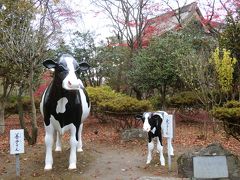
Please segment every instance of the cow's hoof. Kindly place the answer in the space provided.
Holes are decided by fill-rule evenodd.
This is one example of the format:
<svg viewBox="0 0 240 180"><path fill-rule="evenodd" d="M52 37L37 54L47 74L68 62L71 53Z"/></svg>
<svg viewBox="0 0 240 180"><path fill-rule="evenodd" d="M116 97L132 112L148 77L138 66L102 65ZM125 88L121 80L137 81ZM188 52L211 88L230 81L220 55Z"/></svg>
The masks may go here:
<svg viewBox="0 0 240 180"><path fill-rule="evenodd" d="M77 151L78 152L83 152L83 149L82 148L78 148Z"/></svg>
<svg viewBox="0 0 240 180"><path fill-rule="evenodd" d="M150 164L151 161L147 161L146 164Z"/></svg>
<svg viewBox="0 0 240 180"><path fill-rule="evenodd" d="M62 151L62 148L61 147L57 147L56 146L55 151L58 152Z"/></svg>
<svg viewBox="0 0 240 180"><path fill-rule="evenodd" d="M160 162L161 166L165 166L165 162Z"/></svg>
<svg viewBox="0 0 240 180"><path fill-rule="evenodd" d="M45 165L44 169L45 171L49 171L52 170L52 165Z"/></svg>
<svg viewBox="0 0 240 180"><path fill-rule="evenodd" d="M70 164L68 169L71 170L77 169L76 168L76 164Z"/></svg>

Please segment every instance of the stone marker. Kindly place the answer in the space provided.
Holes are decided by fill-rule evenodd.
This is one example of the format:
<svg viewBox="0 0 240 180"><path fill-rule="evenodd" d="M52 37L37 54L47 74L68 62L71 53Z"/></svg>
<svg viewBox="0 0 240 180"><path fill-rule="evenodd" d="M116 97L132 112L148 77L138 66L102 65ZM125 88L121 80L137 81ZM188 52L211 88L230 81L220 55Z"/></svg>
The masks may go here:
<svg viewBox="0 0 240 180"><path fill-rule="evenodd" d="M203 179L205 180L217 175L216 173L207 171L211 169L214 171L214 168L218 168L219 172L218 176L222 176L222 178L213 178L211 179L226 180L240 180L240 161L239 157L233 154L227 150L223 148L220 144L216 143L212 144L211 144L206 147L199 149L192 150L188 151L180 156L177 161L178 167L178 172L179 176L183 177L194 178L194 176L198 176L194 179ZM198 171L203 171L210 177L206 178L196 178L205 174L198 174L201 172ZM195 165L200 166L208 166L209 169L194 169L194 168ZM199 157L201 162L193 162L194 161L199 161L199 159L195 159L195 157ZM211 166L212 160L215 165L213 168L212 164ZM201 159L203 157L208 158L206 159ZM226 160L225 162L224 158L225 156ZM196 168L201 168L199 167L195 167ZM199 173L197 174L193 174L195 173ZM225 175L227 174L228 176Z"/></svg>
<svg viewBox="0 0 240 180"><path fill-rule="evenodd" d="M122 133L121 135L122 139L122 140L127 141L132 140L137 138L138 140L138 138L141 139L146 139L147 137L147 133L145 132L141 129L135 128L131 128L133 129L125 129Z"/></svg>
<svg viewBox="0 0 240 180"><path fill-rule="evenodd" d="M196 156L198 157L193 157L193 162L194 178L227 178L228 176L228 168L227 163L226 156Z"/></svg>

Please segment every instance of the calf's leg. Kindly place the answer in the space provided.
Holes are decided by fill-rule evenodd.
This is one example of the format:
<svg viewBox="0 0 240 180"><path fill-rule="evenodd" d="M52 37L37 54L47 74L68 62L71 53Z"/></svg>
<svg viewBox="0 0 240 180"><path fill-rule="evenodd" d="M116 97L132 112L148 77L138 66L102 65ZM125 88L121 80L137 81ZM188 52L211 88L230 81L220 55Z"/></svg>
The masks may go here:
<svg viewBox="0 0 240 180"><path fill-rule="evenodd" d="M62 151L62 145L61 140L61 136L58 131L57 133L56 131L56 146L55 151Z"/></svg>
<svg viewBox="0 0 240 180"><path fill-rule="evenodd" d="M74 126L72 126L70 130L71 135L70 138L70 146L71 146L70 151L69 164L69 168L67 169L76 169L76 165L77 157L76 153L77 151L77 147L76 132L76 127Z"/></svg>
<svg viewBox="0 0 240 180"><path fill-rule="evenodd" d="M151 140L152 141L148 143L148 151L147 160L146 164L149 164L151 162L152 158L152 151L154 148L154 142Z"/></svg>
<svg viewBox="0 0 240 180"><path fill-rule="evenodd" d="M49 126L45 126L45 140L46 152L45 161L45 165L44 169L46 170L50 170L52 169L53 159L52 154L53 138L54 130L51 124Z"/></svg>
<svg viewBox="0 0 240 180"><path fill-rule="evenodd" d="M82 146L82 135L83 123L82 123L79 128L78 135L78 143L77 152L82 152L83 151Z"/></svg>
<svg viewBox="0 0 240 180"><path fill-rule="evenodd" d="M161 142L158 136L157 141L157 150L159 151L160 161L161 165L164 166L165 166L165 160L163 154L163 147Z"/></svg>

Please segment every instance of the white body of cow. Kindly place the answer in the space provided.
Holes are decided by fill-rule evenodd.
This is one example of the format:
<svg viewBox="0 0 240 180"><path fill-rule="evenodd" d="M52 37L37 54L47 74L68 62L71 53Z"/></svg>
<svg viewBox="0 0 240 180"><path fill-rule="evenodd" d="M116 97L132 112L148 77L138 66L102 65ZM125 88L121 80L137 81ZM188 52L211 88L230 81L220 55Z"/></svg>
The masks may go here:
<svg viewBox="0 0 240 180"><path fill-rule="evenodd" d="M51 170L53 164L52 149L53 145L54 135L56 132L56 146L55 151L62 151L61 142L61 137L66 131L70 131L70 146L69 169L76 169L76 165L77 157L76 152L82 152L82 134L83 124L84 120L88 117L90 110L90 103L86 92L80 79L77 78L76 72L80 70L85 70L89 68L89 65L86 63L82 63L78 64L74 58L69 55L65 54L60 57L58 62L47 60L43 63L45 67L50 69L54 68L55 74L52 82L45 91L42 97L40 105L40 109L44 119L45 131L45 141L46 149L45 166L44 170Z"/></svg>

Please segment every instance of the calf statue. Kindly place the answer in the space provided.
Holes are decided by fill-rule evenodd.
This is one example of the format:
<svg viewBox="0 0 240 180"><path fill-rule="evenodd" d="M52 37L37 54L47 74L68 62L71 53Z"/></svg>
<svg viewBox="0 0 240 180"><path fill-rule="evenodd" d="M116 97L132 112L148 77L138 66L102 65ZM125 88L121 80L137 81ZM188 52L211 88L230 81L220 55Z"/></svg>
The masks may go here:
<svg viewBox="0 0 240 180"><path fill-rule="evenodd" d="M143 131L147 132L148 134L148 151L147 160L146 164L149 164L151 162L152 158L152 151L154 148L154 143L153 138L157 137L157 149L159 153L160 157L160 162L162 166L165 166L165 159L163 155L163 145L162 141L163 131L163 124L167 123L166 122L166 116L168 115L166 112L162 111L158 111L154 112L145 112L142 114L137 115L134 117L138 120L142 120L143 122ZM172 137L169 136L168 138L167 136L168 150L169 155L174 155L173 152L173 148L171 143Z"/></svg>
<svg viewBox="0 0 240 180"><path fill-rule="evenodd" d="M82 152L82 134L83 124L84 120L88 117L90 110L90 104L88 96L82 82L78 77L80 72L88 70L91 67L85 62L78 63L71 55L67 54L62 54L57 61L51 60L47 60L43 62L44 66L49 69L54 69L54 76L52 81L43 94L40 105L41 114L43 115L45 128L45 143L46 149L45 166L44 170L51 170L53 162L52 151L53 142L55 132L57 136L56 139L56 144L55 151L61 151L61 137L66 131L70 130L70 146L69 169L76 169L76 165L77 157L76 152Z"/></svg>

